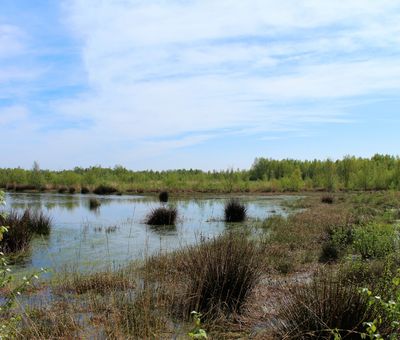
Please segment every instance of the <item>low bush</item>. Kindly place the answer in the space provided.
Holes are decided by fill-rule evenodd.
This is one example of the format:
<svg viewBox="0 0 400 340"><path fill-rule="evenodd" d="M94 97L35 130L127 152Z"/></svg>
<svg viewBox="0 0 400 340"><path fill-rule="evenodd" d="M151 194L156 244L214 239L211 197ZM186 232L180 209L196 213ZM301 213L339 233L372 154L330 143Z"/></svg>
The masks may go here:
<svg viewBox="0 0 400 340"><path fill-rule="evenodd" d="M228 222L243 222L246 218L247 208L241 203L239 201L235 199L230 199L225 205L224 211L225 221Z"/></svg>
<svg viewBox="0 0 400 340"><path fill-rule="evenodd" d="M385 257L399 248L399 228L394 225L388 225L375 223L363 226L359 226L354 229L354 240L353 242L354 250L365 259Z"/></svg>
<svg viewBox="0 0 400 340"><path fill-rule="evenodd" d="M176 221L177 215L178 213L176 208L174 207L158 207L160 208L153 209L147 217L146 222L146 224L151 225L174 225Z"/></svg>

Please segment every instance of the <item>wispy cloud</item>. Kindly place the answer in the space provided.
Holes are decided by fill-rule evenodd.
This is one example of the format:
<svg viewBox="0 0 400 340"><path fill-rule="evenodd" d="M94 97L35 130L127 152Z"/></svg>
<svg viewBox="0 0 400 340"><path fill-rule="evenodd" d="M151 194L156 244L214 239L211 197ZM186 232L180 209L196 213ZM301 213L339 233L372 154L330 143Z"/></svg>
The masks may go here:
<svg viewBox="0 0 400 340"><path fill-rule="evenodd" d="M257 140L273 140L281 137L274 134L303 130L311 125L326 124L347 124L352 121L352 105L382 98L397 96L400 86L400 4L390 0L375 1L351 0L347 1L291 0L274 1L256 0L243 1L225 0L180 1L142 0L64 0L62 8L62 22L74 37L80 63L66 68L71 72L57 72L56 87L64 77L67 84L86 84L70 93L64 89L54 96L49 96L40 107L48 122L39 121L39 130L46 135L41 142L58 135L55 147L70 153L62 143L72 139L94 153L100 148L108 161L121 163L127 154L143 157L165 151L188 147L226 136L254 135ZM30 92L33 88L25 85L32 77L43 77L34 70L27 72L21 64L0 68L0 89L10 97L13 82L21 82L19 89ZM8 24L0 26L0 58L23 53L26 31ZM53 65L42 61L39 65L47 75L54 74L54 68L65 65L62 61L53 60ZM52 85L46 77L46 82L34 84L48 91ZM122 147L119 162L111 146ZM9 53L2 47L4 42L11 46ZM26 119L38 119L35 114ZM38 101L33 95L29 101ZM59 128L65 122L65 129Z"/></svg>

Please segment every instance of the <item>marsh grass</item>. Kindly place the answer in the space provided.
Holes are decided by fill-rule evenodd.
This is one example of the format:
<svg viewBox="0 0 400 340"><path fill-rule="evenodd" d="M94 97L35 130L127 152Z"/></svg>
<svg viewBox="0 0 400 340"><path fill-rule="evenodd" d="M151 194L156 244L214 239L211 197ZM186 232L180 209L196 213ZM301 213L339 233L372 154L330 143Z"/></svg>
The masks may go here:
<svg viewBox="0 0 400 340"><path fill-rule="evenodd" d="M355 230L369 225L361 221L379 221L385 213L400 203L400 195L386 198L379 193L364 194L367 198L354 194L338 195L335 204L322 204L320 194L313 195L303 204L307 209L290 214L286 217L274 216L265 221L255 234L232 231L211 239L201 238L194 245L184 246L174 252L156 254L145 258L144 262L135 262L120 270L107 270L97 273L68 274L52 286L54 298L32 317L32 323L26 324L24 332L32 338L53 338L73 336L77 338L146 339L185 339L191 326L188 322L192 309L203 313L202 325L211 338L220 339L244 338L273 339L333 338L332 329L337 328L345 339L360 339L360 331L365 331L363 321L370 321L377 315L375 310L369 308L365 297L359 294L359 287L373 287L374 292L385 292L386 283L400 266L400 257L392 251L382 257L364 259L354 248ZM339 249L339 260L327 266L318 264L321 246L327 242L332 242ZM66 302L65 315L57 318L58 301ZM359 216L368 207L375 210L374 216ZM64 333L69 326L71 330L69 334ZM254 333L261 329L260 336ZM326 270L315 270L325 266Z"/></svg>
<svg viewBox="0 0 400 340"><path fill-rule="evenodd" d="M13 190L17 192L32 191L36 190L38 188L34 185L24 184L16 184L13 186Z"/></svg>
<svg viewBox="0 0 400 340"><path fill-rule="evenodd" d="M78 320L77 316L78 314L73 305L67 302L58 302L51 305L52 306L31 308L26 310L22 319L20 327L17 328L15 332L15 338L28 340L33 339L56 339L65 338L74 339L79 338L79 332L82 328L82 324Z"/></svg>
<svg viewBox="0 0 400 340"><path fill-rule="evenodd" d="M87 274L82 274L77 272L63 275L58 286L58 291L72 292L78 294L84 294L91 292L98 294L106 294L110 292L120 291L124 291L135 288L136 284L132 277L123 271L113 271L109 270L109 271L96 272Z"/></svg>
<svg viewBox="0 0 400 340"><path fill-rule="evenodd" d="M13 210L4 217L0 213L0 225L8 226L8 230L3 236L0 242L0 248L3 253L7 254L11 253L22 252L28 249L33 235L29 225L29 221L23 217L23 215L14 210Z"/></svg>
<svg viewBox="0 0 400 340"><path fill-rule="evenodd" d="M220 237L209 240L202 239L198 245L183 250L179 257L181 261L180 266L182 272L188 283L186 289L183 309L188 316L192 310L200 311L207 319L212 319L221 313L226 316L236 313L241 313L242 307L261 275L262 263L259 246L253 241L241 234L229 233Z"/></svg>
<svg viewBox="0 0 400 340"><path fill-rule="evenodd" d="M331 195L325 195L321 197L321 202L327 204L333 204L334 202L334 197Z"/></svg>
<svg viewBox="0 0 400 340"><path fill-rule="evenodd" d="M52 218L48 215L47 215L42 211L32 211L28 209L29 210L25 210L24 214L22 215L22 219L27 220L31 232L37 235L49 235L52 227Z"/></svg>
<svg viewBox="0 0 400 340"><path fill-rule="evenodd" d="M0 242L0 247L4 253L11 253L22 252L28 249L32 238L35 235L49 235L52 225L52 218L41 211L33 211L27 209L23 212L19 212L12 210L4 216L0 216L0 225L8 226L8 232L4 234L3 238Z"/></svg>
<svg viewBox="0 0 400 340"><path fill-rule="evenodd" d="M68 190L68 188L66 187L61 187L58 189L58 193L63 194L67 192Z"/></svg>
<svg viewBox="0 0 400 340"><path fill-rule="evenodd" d="M146 218L146 224L155 226L170 225L174 225L176 221L178 213L178 212L176 207L159 207L154 209L153 209Z"/></svg>
<svg viewBox="0 0 400 340"><path fill-rule="evenodd" d="M293 286L288 289L283 303L279 312L280 321L277 328L278 334L281 339L308 339L315 338L326 339L333 338L333 330L337 329L342 337L352 339L361 339L360 333L365 332L364 322L372 320L377 316L376 310L370 307L367 297L361 294L360 288L356 282L351 282L343 280L336 272L325 270L316 274L311 282Z"/></svg>
<svg viewBox="0 0 400 340"><path fill-rule="evenodd" d="M231 199L225 204L224 211L224 218L225 222L243 222L246 218L247 210L246 206L236 199Z"/></svg>

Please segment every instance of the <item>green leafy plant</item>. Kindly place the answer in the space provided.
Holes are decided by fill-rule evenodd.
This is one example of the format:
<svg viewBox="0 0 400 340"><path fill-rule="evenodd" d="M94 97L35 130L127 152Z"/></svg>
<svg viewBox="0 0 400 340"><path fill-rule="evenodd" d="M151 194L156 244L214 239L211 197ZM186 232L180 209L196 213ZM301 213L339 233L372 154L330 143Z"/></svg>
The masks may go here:
<svg viewBox="0 0 400 340"><path fill-rule="evenodd" d="M355 251L361 255L363 259L378 258L382 258L394 252L399 247L399 228L395 225L390 225L375 223L364 226L360 226L354 229L354 239L353 244Z"/></svg>
<svg viewBox="0 0 400 340"><path fill-rule="evenodd" d="M192 310L191 315L193 319L194 326L192 330L188 333L188 336L192 339L208 339L207 334L205 330L201 328L201 318L202 314Z"/></svg>
<svg viewBox="0 0 400 340"><path fill-rule="evenodd" d="M389 339L391 340L398 339L400 335L400 269L397 274L391 281L391 294L387 299L379 295L374 295L372 291L367 288L361 289L361 293L368 297L369 301L369 305L373 308L374 306L379 311L377 316L371 321L365 322L366 332L362 336L363 340L367 338L372 339Z"/></svg>

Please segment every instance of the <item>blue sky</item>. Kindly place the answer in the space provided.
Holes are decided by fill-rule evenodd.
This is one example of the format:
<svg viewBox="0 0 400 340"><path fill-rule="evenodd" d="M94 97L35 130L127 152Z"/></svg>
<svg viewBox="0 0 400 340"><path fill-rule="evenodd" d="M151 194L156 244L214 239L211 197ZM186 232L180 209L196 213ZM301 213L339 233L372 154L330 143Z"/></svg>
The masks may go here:
<svg viewBox="0 0 400 340"><path fill-rule="evenodd" d="M256 157L311 159L316 158L340 158L345 155L370 156L376 153L400 154L400 114L400 2L392 1L248 0L106 0L0 0L0 95L1 167L30 167L36 159L42 168L59 169L95 165L112 166L119 164L132 169L202 168L207 169L248 168Z"/></svg>

